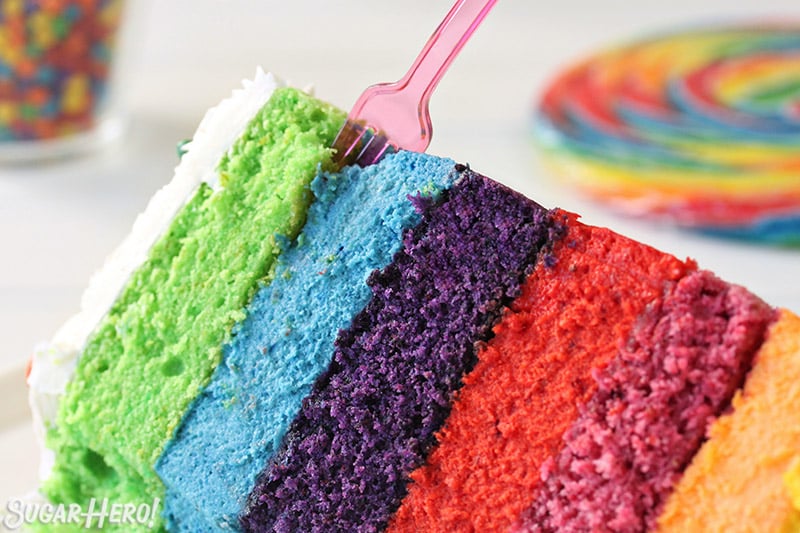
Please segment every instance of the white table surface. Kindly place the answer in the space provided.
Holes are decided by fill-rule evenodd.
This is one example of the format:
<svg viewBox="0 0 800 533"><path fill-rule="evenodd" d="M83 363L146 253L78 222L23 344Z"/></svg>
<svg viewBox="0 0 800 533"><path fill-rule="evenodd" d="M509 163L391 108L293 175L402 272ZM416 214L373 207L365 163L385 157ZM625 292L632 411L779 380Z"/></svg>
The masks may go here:
<svg viewBox="0 0 800 533"><path fill-rule="evenodd" d="M36 343L47 338L78 307L80 295L89 277L125 233L152 193L169 180L176 162L175 142L189 137L205 110L223 98L259 65L302 87L314 83L316 95L347 109L367 84L399 78L450 5L450 0L352 1L299 0L288 2L245 0L133 0L123 61L129 127L123 142L100 155L41 166L0 168L0 500L0 514L8 498L35 486L37 457L27 414L22 366ZM548 179L539 167L530 134L531 109L535 97L560 66L601 46L653 31L689 23L735 20L748 16L773 19L800 18L796 1L673 0L669 1L577 0L543 1L501 0L469 43L435 92L431 106L435 137L428 152L449 156L514 187L547 206L559 206L582 214L588 223L604 225L681 257L692 257L727 280L746 285L772 304L800 311L800 251L767 248L704 237L617 216L582 199Z"/></svg>

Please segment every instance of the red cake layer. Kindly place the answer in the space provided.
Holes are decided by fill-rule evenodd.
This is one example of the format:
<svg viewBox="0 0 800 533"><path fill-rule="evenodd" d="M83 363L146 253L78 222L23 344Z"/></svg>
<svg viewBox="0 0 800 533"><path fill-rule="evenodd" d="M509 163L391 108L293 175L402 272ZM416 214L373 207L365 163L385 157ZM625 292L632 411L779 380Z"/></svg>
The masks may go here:
<svg viewBox="0 0 800 533"><path fill-rule="evenodd" d="M554 261L541 262L523 285L522 293L495 329L495 336L481 352L477 366L467 377L444 429L438 435L439 444L425 465L414 472L408 495L390 525L391 531L462 530L493 531L508 530L532 501L543 463L563 447L562 437L579 415L579 408L594 396L598 387L592 373L609 364L650 302L658 301L670 286L695 267L607 230L576 223L574 215L563 214L569 219L568 234L553 250Z"/></svg>

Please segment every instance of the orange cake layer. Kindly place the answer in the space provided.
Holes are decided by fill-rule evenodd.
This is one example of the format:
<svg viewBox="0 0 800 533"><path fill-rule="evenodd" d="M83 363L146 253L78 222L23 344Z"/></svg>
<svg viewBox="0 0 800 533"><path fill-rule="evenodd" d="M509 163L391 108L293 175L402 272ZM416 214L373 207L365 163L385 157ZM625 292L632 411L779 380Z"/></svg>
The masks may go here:
<svg viewBox="0 0 800 533"><path fill-rule="evenodd" d="M744 389L736 394L732 403L733 411L719 418L710 428L710 438L695 457L669 499L658 521L660 532L708 531L713 532L785 532L791 524L800 525L790 491L791 474L800 456L800 318L788 311L782 310L778 320L770 327L766 341L756 355Z"/></svg>
<svg viewBox="0 0 800 533"><path fill-rule="evenodd" d="M438 435L439 444L429 457L428 463L413 473L409 493L392 522L389 531L508 530L528 506L535 486L540 482L540 466L563 446L562 436L578 415L578 406L585 404L597 388L592 371L608 364L648 303L659 300L671 284L695 267L604 229L577 224L574 215L563 215L570 218L567 235L557 244L550 257L539 263L524 285L521 294L495 329L495 336L479 354L479 362L466 379L444 429Z"/></svg>

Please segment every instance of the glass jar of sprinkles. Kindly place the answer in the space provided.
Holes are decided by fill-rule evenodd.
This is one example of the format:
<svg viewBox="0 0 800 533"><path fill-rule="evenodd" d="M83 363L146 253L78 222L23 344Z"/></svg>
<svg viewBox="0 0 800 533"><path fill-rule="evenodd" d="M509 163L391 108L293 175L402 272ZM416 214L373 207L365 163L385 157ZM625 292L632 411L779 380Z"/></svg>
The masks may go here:
<svg viewBox="0 0 800 533"><path fill-rule="evenodd" d="M116 114L115 95L112 89L114 51L123 9L123 0L0 0L0 162L33 162L87 152L119 136L122 129L120 117Z"/></svg>

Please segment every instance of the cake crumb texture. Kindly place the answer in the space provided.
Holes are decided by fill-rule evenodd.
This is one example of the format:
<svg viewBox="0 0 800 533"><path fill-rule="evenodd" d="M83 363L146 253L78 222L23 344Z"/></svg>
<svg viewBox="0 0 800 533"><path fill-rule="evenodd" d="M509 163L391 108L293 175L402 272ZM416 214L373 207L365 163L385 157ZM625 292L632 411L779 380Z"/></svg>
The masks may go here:
<svg viewBox="0 0 800 533"><path fill-rule="evenodd" d="M639 319L632 333L609 366L595 374L599 390L582 409L579 418L564 435L564 448L540 469L543 482L536 492L533 504L525 514L523 531L600 531L631 532L653 530L664 502L704 439L709 423L726 409L737 388L741 386L753 355L763 340L765 329L774 316L772 308L742 288L725 283L706 271L697 271L685 276L663 300L653 303Z"/></svg>
<svg viewBox="0 0 800 533"><path fill-rule="evenodd" d="M532 267L539 249L549 240L553 225L548 211L499 184L462 167L460 177L438 205L422 198L417 202L423 214L422 223L405 233L403 247L390 265L369 277L373 295L368 305L338 337L333 362L304 403L272 465L260 477L241 522L246 531L310 532L315 531L375 531L383 529L405 493L408 473L422 463L434 441L434 435L449 413L453 392L460 386L461 376L475 364L474 343L488 339L492 327L505 305L519 294L520 285Z"/></svg>
<svg viewBox="0 0 800 533"><path fill-rule="evenodd" d="M344 118L342 113L294 89L277 89L219 165L222 188L214 193L204 183L151 251L145 263L136 270L112 308L89 339L71 383L61 401L55 427L49 429L47 445L57 452L52 476L44 483L44 492L54 502L87 504L91 498L133 503L152 502L154 497L163 498L163 486L152 467L188 406L209 379L234 324L243 318L242 310L261 283L269 282L275 260L281 252L281 237L292 240L301 229L311 197L309 186L321 161L330 161L330 144Z"/></svg>
<svg viewBox="0 0 800 533"><path fill-rule="evenodd" d="M711 426L708 440L700 450L671 495L658 522L660 532L706 531L711 532L800 532L798 516L800 509L799 461L800 457L800 355L800 318L787 310L780 310L778 318L769 328L765 342L756 355L743 390L737 393L732 402L733 411L722 416Z"/></svg>
<svg viewBox="0 0 800 533"><path fill-rule="evenodd" d="M540 262L495 330L495 336L480 353L476 367L466 378L444 429L437 436L439 444L425 465L413 473L408 495L391 523L390 531L508 531L530 503L534 488L538 485L540 465L562 447L562 437L578 414L578 409L594 395L599 385L592 378L593 369L605 367L617 353L618 346L630 333L640 313L694 266L602 228L587 226L576 221L577 216L560 213L569 220L566 236L556 244L550 257Z"/></svg>
<svg viewBox="0 0 800 533"><path fill-rule="evenodd" d="M420 217L409 197L424 195L434 199L450 186L456 174L452 160L405 151L387 156L377 164L362 168L355 165L335 174L322 173L311 183L314 196L303 231L278 261L273 282L261 288L246 309L247 318L235 327L231 341L223 348L223 362L217 367L208 386L195 401L155 467L166 487L164 511L169 528L178 531L225 532L236 528L241 510L258 474L267 466L317 377L328 367L334 352L334 341L339 330L349 327L354 316L364 308L372 295L366 281L372 272L389 264L402 245L403 231L418 224Z"/></svg>

